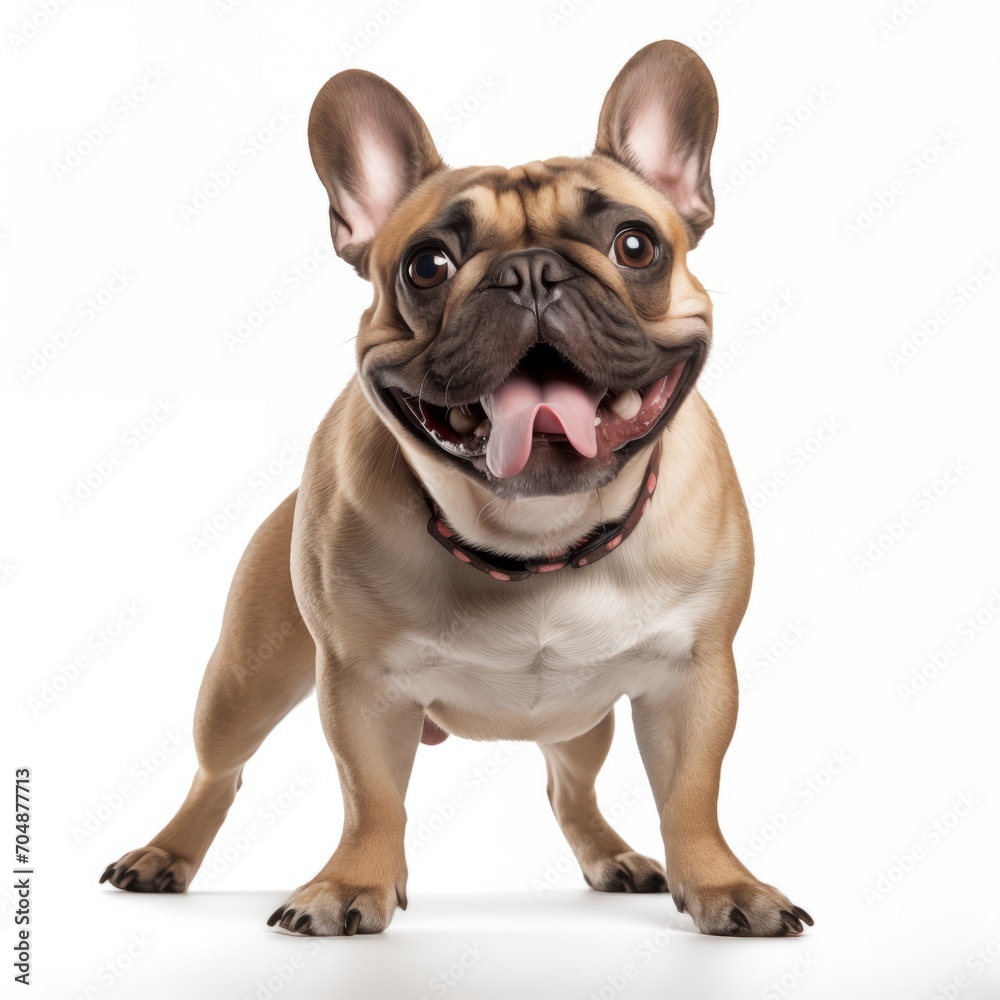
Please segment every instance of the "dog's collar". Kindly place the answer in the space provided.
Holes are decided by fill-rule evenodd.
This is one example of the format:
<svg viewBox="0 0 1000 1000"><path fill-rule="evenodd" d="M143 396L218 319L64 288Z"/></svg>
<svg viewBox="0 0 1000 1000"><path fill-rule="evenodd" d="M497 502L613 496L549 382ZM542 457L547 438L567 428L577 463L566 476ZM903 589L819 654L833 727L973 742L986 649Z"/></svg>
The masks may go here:
<svg viewBox="0 0 1000 1000"><path fill-rule="evenodd" d="M656 488L661 448L661 442L657 441L651 454L638 495L626 517L609 528L594 531L562 552L551 553L537 560L517 560L461 543L454 530L447 523L439 506L421 485L421 490L431 514L428 524L428 532L456 558L499 581L507 582L523 580L535 573L548 573L568 567L582 568L602 558L621 544L635 528L648 506L653 492Z"/></svg>

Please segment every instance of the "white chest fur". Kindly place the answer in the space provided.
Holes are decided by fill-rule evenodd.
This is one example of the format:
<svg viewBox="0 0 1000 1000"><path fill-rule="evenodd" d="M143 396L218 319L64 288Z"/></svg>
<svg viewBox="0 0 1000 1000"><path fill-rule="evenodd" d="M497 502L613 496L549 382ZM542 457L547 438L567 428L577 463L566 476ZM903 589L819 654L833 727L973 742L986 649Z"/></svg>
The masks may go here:
<svg viewBox="0 0 1000 1000"><path fill-rule="evenodd" d="M612 557L620 562L612 568L609 561L584 570L565 570L556 575L507 584L475 579L475 571L462 566L465 599L441 601L428 594L420 627L401 633L386 655L384 683L419 700L447 730L476 738L567 738L594 725L623 694L634 696L669 685L674 669L688 659L699 625L710 611L702 589L687 592L679 587L659 587L655 592L625 581L642 579L641 567L627 565L624 551Z"/></svg>

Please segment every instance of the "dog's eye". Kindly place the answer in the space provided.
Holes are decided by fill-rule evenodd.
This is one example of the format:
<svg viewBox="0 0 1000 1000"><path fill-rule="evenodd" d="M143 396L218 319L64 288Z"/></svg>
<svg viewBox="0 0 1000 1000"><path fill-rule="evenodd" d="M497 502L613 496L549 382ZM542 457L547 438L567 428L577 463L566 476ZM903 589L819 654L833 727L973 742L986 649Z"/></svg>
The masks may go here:
<svg viewBox="0 0 1000 1000"><path fill-rule="evenodd" d="M406 274L409 281L415 288L428 289L441 284L455 274L456 268L449 256L438 246L431 245L418 248L410 255L406 268Z"/></svg>
<svg viewBox="0 0 1000 1000"><path fill-rule="evenodd" d="M613 262L621 266L632 268L642 268L647 267L657 259L658 253L657 246L646 232L640 229L628 228L618 233L613 242L610 257Z"/></svg>

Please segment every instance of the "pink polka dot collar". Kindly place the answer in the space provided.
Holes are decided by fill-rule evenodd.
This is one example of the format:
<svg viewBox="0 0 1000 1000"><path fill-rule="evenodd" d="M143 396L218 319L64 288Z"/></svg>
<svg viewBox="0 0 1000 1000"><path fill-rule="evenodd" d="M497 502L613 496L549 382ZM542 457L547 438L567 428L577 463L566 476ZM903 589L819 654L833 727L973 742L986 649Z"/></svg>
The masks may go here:
<svg viewBox="0 0 1000 1000"><path fill-rule="evenodd" d="M423 494L431 514L428 524L428 531L453 557L499 581L508 582L523 580L536 573L550 573L567 567L582 568L595 562L617 548L635 528L648 506L656 485L662 443L658 440L652 452L641 488L627 516L609 528L593 532L564 551L548 554L535 560L517 560L471 546L461 541L455 531L447 523L437 502L422 488Z"/></svg>

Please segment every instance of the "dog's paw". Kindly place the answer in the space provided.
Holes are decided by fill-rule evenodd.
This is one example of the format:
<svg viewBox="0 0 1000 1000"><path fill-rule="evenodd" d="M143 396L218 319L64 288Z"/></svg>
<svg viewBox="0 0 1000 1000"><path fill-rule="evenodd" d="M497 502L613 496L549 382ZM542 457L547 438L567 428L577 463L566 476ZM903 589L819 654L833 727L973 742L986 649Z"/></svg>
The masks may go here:
<svg viewBox="0 0 1000 1000"><path fill-rule="evenodd" d="M663 866L653 859L634 852L626 852L604 858L584 869L584 878L588 885L600 891L611 892L656 893L669 891Z"/></svg>
<svg viewBox="0 0 1000 1000"><path fill-rule="evenodd" d="M106 880L119 889L136 892L184 892L193 874L190 863L156 847L148 846L128 853L107 867L99 881L103 884Z"/></svg>
<svg viewBox="0 0 1000 1000"><path fill-rule="evenodd" d="M689 913L700 931L707 934L733 936L796 936L802 933L804 924L813 926L813 919L805 910L792 904L786 896L770 885L750 880L743 882L720 886L674 886L673 895L678 911Z"/></svg>
<svg viewBox="0 0 1000 1000"><path fill-rule="evenodd" d="M332 936L379 933L387 927L397 906L405 907L405 899L398 894L394 885L351 885L330 879L318 878L296 890L267 920L268 926L277 926L292 932L307 935Z"/></svg>

